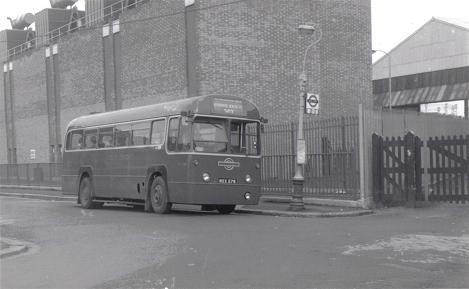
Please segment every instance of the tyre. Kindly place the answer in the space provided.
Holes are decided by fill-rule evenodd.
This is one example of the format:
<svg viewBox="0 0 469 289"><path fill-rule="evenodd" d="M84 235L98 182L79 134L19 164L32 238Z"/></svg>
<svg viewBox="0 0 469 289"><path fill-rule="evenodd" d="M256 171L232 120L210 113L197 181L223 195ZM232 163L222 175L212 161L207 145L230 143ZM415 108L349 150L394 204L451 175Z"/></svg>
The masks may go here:
<svg viewBox="0 0 469 289"><path fill-rule="evenodd" d="M235 208L235 205L217 205L216 208L220 214L229 214L233 212Z"/></svg>
<svg viewBox="0 0 469 289"><path fill-rule="evenodd" d="M79 197L81 205L82 208L89 209L93 209L99 206L93 201L93 196L94 194L92 185L89 177L84 177L80 182L79 193Z"/></svg>
<svg viewBox="0 0 469 289"><path fill-rule="evenodd" d="M161 176L157 176L157 177L153 179L150 190L150 194L151 206L154 212L160 214L165 214L170 213L172 204L169 201L166 182Z"/></svg>

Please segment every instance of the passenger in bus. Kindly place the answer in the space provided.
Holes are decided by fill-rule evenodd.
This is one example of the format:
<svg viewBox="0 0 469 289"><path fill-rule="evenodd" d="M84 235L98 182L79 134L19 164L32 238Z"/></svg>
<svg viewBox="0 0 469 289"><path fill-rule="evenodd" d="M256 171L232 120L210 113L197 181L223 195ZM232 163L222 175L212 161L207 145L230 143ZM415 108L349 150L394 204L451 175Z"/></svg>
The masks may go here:
<svg viewBox="0 0 469 289"><path fill-rule="evenodd" d="M102 136L101 140L98 145L99 145L100 148L112 147L112 136L107 135L103 135L105 136Z"/></svg>
<svg viewBox="0 0 469 289"><path fill-rule="evenodd" d="M88 144L87 145L88 148L96 148L97 142L97 137L94 135L93 134L90 138L90 143Z"/></svg>

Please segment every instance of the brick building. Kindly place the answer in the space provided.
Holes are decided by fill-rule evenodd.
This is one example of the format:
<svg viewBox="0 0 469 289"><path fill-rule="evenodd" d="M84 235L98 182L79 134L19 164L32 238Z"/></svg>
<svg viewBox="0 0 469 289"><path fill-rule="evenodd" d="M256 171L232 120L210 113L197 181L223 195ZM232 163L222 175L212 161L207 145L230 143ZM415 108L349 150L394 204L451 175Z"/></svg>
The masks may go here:
<svg viewBox="0 0 469 289"><path fill-rule="evenodd" d="M301 35L297 28L299 24L313 22L322 30L322 39L307 55L308 91L321 93L321 116L355 114L360 102L371 108L371 0L197 0L187 7L182 0L151 0L139 1L94 1L88 0L84 19L66 33L37 42L32 47L13 53L5 47L0 50L3 71L0 83L0 163L59 162L65 127L70 120L81 115L212 93L232 94L246 97L258 105L263 115L273 122L292 120L297 118L298 75L301 70L304 51L317 35ZM109 5L131 5L123 11L106 16L106 13L97 14L95 9ZM49 17L52 13L37 13L36 17Z"/></svg>

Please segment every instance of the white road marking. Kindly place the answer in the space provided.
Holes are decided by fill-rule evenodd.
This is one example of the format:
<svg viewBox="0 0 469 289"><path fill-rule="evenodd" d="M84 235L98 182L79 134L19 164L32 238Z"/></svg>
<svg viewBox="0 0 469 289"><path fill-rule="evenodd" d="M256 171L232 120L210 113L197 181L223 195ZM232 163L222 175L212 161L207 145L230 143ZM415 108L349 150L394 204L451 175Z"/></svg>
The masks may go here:
<svg viewBox="0 0 469 289"><path fill-rule="evenodd" d="M94 216L93 212L82 209L80 211L83 216L85 216L94 217Z"/></svg>
<svg viewBox="0 0 469 289"><path fill-rule="evenodd" d="M15 220L13 219L4 219L4 218L0 216L0 226L3 225L9 225L15 223Z"/></svg>
<svg viewBox="0 0 469 289"><path fill-rule="evenodd" d="M445 262L449 262L461 264L469 264L469 235L454 236L421 235L415 234L401 235L393 237L386 241L380 240L370 244L347 246L345 251L341 254L348 255L359 255L371 251L380 251L387 254L386 259L397 259L405 263L418 263L429 264Z"/></svg>

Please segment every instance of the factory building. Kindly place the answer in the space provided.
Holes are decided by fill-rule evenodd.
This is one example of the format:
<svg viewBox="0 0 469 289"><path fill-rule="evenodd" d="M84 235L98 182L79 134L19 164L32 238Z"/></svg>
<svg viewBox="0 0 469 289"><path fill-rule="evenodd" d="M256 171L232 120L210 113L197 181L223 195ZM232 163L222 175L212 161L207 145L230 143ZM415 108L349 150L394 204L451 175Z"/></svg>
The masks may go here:
<svg viewBox="0 0 469 289"><path fill-rule="evenodd" d="M51 7L34 14L26 14L12 21L12 29L0 31L0 59L3 70L0 84L0 163L23 163L60 162L64 131L69 121L81 115L125 108L214 93L230 94L245 97L256 104L270 123L297 120L299 90L298 75L302 70L306 47L314 41L319 40L306 56L306 70L308 78L308 91L321 95L321 117L356 114L359 103L372 108L371 61L371 15L370 0L191 0L87 0L85 12L74 8L74 0L51 0ZM314 34L301 34L298 25L311 23L316 27ZM36 29L29 29L32 21Z"/></svg>
<svg viewBox="0 0 469 289"><path fill-rule="evenodd" d="M469 23L456 19L432 18L414 33L398 45L373 65L373 83L374 105L378 107L404 109L432 113L437 113L469 118ZM391 98L389 94L389 78L392 78L391 85Z"/></svg>

